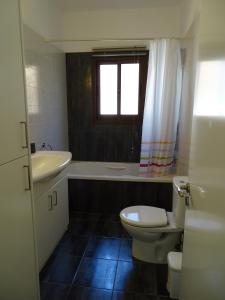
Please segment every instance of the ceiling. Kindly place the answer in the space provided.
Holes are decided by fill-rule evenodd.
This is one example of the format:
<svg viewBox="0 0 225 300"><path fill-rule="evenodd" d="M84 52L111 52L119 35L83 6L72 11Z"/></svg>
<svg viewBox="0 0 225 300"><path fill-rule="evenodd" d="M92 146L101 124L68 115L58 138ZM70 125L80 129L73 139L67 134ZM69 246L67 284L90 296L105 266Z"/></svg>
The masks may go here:
<svg viewBox="0 0 225 300"><path fill-rule="evenodd" d="M67 11L87 11L102 10L121 9L125 9L146 8L150 8L156 6L172 6L180 4L183 0L64 0L61 2L60 0L60 5L62 10Z"/></svg>

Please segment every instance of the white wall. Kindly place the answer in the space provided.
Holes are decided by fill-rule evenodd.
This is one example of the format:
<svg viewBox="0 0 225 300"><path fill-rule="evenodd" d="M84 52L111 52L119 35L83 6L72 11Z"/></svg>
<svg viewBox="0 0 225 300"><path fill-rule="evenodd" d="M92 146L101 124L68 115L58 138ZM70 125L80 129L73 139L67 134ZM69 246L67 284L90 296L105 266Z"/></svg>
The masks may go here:
<svg viewBox="0 0 225 300"><path fill-rule="evenodd" d="M181 18L181 22L180 27L181 36L185 37L190 29L194 21L200 13L201 4L201 0L184 0L181 3L181 8L180 6L181 11L180 14Z"/></svg>
<svg viewBox="0 0 225 300"><path fill-rule="evenodd" d="M59 41L56 45L61 48L64 52L81 52L90 51L94 47L101 47L126 46L130 43L125 41L105 43L99 42L86 42L82 43L76 42L71 42L71 40L122 39L135 39L169 37L179 37L181 34L181 13L180 6L178 1L162 2L150 2L146 8L114 9L105 9L78 11L71 4L73 9L66 6L67 2L64 3L59 0L21 0L21 4L22 18L24 23L36 32L49 41ZM140 45L140 42L135 42L135 45Z"/></svg>
<svg viewBox="0 0 225 300"><path fill-rule="evenodd" d="M49 39L59 34L61 29L61 17L60 0L20 0L21 10L23 23L45 38Z"/></svg>
<svg viewBox="0 0 225 300"><path fill-rule="evenodd" d="M79 39L83 40L102 39L125 39L167 37L180 37L180 7L176 1L167 3L166 2L149 4L148 8L116 9L103 9L88 11L78 11L75 9L70 9L64 5L62 1L58 0L21 0L22 19L25 24L46 39L50 41L63 41L55 44L65 52L86 51L90 51L93 46L93 43L85 43L81 45L78 43L72 43L65 40L75 40ZM101 43L94 44L94 47L102 47Z"/></svg>
<svg viewBox="0 0 225 300"><path fill-rule="evenodd" d="M135 39L162 37L176 37L180 35L180 27L179 8L176 6L159 7L155 7L144 9L136 9L104 10L80 12L68 11L64 12L62 20L62 36L57 39L70 40L81 40L116 39ZM65 52L79 51L80 44L75 43L65 42L59 44ZM90 51L94 44L85 42L82 46L86 46L86 51ZM101 43L95 43L95 46L103 47ZM122 43L114 43L114 46ZM124 43L126 47L126 42L124 42Z"/></svg>
<svg viewBox="0 0 225 300"><path fill-rule="evenodd" d="M205 0L203 2L202 8L201 21L200 31L201 37L201 47L212 47L212 39L214 44L213 45L217 44L219 49L222 44L224 44L224 40L220 37L225 37L225 28L224 24L225 14L224 5L225 1L223 0L216 0L216 6L214 2L215 1L211 1Z"/></svg>
<svg viewBox="0 0 225 300"><path fill-rule="evenodd" d="M182 41L182 47L185 48L185 56L183 68L182 96L180 110L179 132L178 139L177 167L177 173L181 175L188 175L189 170L190 148L191 135L192 125L193 109L194 97L194 93L196 78L196 68L198 53L198 43L199 21L199 15L196 16L188 30L187 38Z"/></svg>
<svg viewBox="0 0 225 300"><path fill-rule="evenodd" d="M38 150L43 142L51 144L55 150L66 150L68 146L67 119L66 79L65 66L65 54L60 51L53 46L47 43L38 35L26 26L24 26L24 32L25 64L27 96L28 106L29 126L31 141L35 142Z"/></svg>
<svg viewBox="0 0 225 300"><path fill-rule="evenodd" d="M177 173L183 175L188 175L189 170L190 150L190 144L192 125L193 104L194 100L195 76L196 71L197 49L197 38L199 27L199 19L201 4L201 0L183 0L181 4L181 26L180 24L181 35L183 38L182 45L185 50L185 59L183 69L183 74L182 97L180 111L179 133L178 138L177 168Z"/></svg>
<svg viewBox="0 0 225 300"><path fill-rule="evenodd" d="M182 96L180 110L179 130L178 139L178 143L177 166L177 174L184 175L188 175L189 163L190 142L192 123L193 102L194 96L194 84L195 78L194 74L195 70L194 61L194 55L193 46L194 42L192 39L185 42L185 56L183 68Z"/></svg>
<svg viewBox="0 0 225 300"><path fill-rule="evenodd" d="M179 12L175 5L171 7L154 7L150 9L140 9L101 11L79 12L67 12L63 14L62 29L64 39L78 39L115 38L135 38L156 37L179 36Z"/></svg>

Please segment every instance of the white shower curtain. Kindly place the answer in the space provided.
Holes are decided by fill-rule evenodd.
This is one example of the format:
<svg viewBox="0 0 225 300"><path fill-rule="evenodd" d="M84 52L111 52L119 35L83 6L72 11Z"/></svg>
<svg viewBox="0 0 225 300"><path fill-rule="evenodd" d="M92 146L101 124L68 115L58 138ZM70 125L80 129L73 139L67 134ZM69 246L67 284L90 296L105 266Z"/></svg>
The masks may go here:
<svg viewBox="0 0 225 300"><path fill-rule="evenodd" d="M175 165L175 150L179 113L181 94L182 73L181 56L179 41L166 39L150 41L149 62L144 113L143 119L141 153L140 170L140 175L161 176L171 173Z"/></svg>

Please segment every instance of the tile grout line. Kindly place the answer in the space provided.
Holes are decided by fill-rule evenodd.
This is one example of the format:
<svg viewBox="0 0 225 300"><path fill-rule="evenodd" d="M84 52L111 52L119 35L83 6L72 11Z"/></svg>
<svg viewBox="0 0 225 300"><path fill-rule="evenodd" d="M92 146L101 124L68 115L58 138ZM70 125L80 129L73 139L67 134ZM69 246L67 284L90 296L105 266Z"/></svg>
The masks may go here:
<svg viewBox="0 0 225 300"><path fill-rule="evenodd" d="M85 257L85 253L86 254L89 242L92 237L90 235L88 238L88 241L82 256L81 255L81 259L74 276L72 281L69 287L65 300L67 300L72 289L73 284L78 273L81 265ZM122 241L122 239L120 238L115 238L119 240L120 240L119 252L118 253L118 258L115 260L113 261L116 261L116 265L115 276L113 284L113 288L112 289L98 288L94 288L96 289L103 290L107 290L112 291L112 296L110 297L113 297L113 291L116 278L118 262L119 262L119 257ZM109 259L100 258L96 258L94 259L99 259L108 261ZM89 288L91 287L87 287L85 288ZM93 257L88 257L91 258ZM103 236L102 238L104 238ZM112 260L111 258L110 260Z"/></svg>
<svg viewBox="0 0 225 300"><path fill-rule="evenodd" d="M111 299L113 299L114 288L116 280L118 267L119 261L120 252L122 243L122 239L120 237L120 245L118 255L117 264L116 265L115 276L113 284L112 292Z"/></svg>
<svg viewBox="0 0 225 300"><path fill-rule="evenodd" d="M90 235L88 238L87 244L84 251L82 256L81 257L80 263L79 264L77 268L72 281L70 285L70 289L69 287L65 300L67 300L72 289L73 284L77 275L81 265L85 256L85 255L88 245L90 239Z"/></svg>
<svg viewBox="0 0 225 300"><path fill-rule="evenodd" d="M80 262L79 262L73 277L71 281L71 283L67 284L56 282L57 283L52 282L48 282L46 283L52 284L63 285L67 285L68 289L65 294L65 298L62 299L66 300L68 300L73 286L76 280L77 275L79 272L81 268L81 266L84 261L85 257L92 259L98 260L113 261L117 264L115 264L115 275L111 289L102 288L98 288L89 286L78 285L78 287L88 288L92 288L98 290L106 290L111 291L111 297L109 294L109 298L112 300L113 298L113 293L117 290L114 290L119 268L119 262L122 261L130 262L130 260L126 259L120 259L121 250L122 250L123 241L125 240L129 240L131 239L123 236L109 236L99 235L93 234L95 235L90 235L86 236L86 240L87 242L82 252L82 255L79 256L75 255L70 255L73 256L78 257L80 258ZM98 257L86 256L88 251L88 246L90 242L93 237L94 237L98 239L108 239L117 240L119 241L118 254L116 259L109 259L105 258ZM167 295L159 294L158 293L157 267L155 267L154 278L155 276L155 285L156 291L152 294L148 294L150 295L157 298L154 300L159 300L161 296L163 300L165 296L165 300L170 300ZM79 234L76 236L85 237L85 235L81 234ZM126 291L124 290L119 291L125 293ZM138 293L134 293L132 294L136 294Z"/></svg>
<svg viewBox="0 0 225 300"><path fill-rule="evenodd" d="M112 291L111 300L113 297L114 288L117 274L118 265L120 260L119 260L121 248L122 246L122 240L127 239L124 237L120 236L120 237L100 235L97 234L95 237L97 238L106 239L115 239L120 241L119 249L117 259L113 261L116 261L115 277L113 282L113 286L112 289L108 289ZM81 265L84 259L85 255L87 251L88 245L91 238L90 236L89 236L87 245L84 252L80 262L73 279L69 290L66 299L68 299L70 293L74 282L77 275L79 271ZM107 260L109 259L101 258L96 258L94 259L100 259ZM103 290L105 290L104 288Z"/></svg>

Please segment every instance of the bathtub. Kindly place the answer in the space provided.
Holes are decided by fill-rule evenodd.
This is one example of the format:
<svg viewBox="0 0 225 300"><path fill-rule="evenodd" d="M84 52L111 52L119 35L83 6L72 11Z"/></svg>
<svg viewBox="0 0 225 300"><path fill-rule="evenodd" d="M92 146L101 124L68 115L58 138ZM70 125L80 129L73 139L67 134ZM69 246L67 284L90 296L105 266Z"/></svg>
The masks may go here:
<svg viewBox="0 0 225 300"><path fill-rule="evenodd" d="M66 170L69 179L76 179L99 180L117 181L150 182L172 182L172 179L176 174L159 177L154 177L139 175L139 163L128 163L106 162L98 162L76 161L72 161Z"/></svg>

